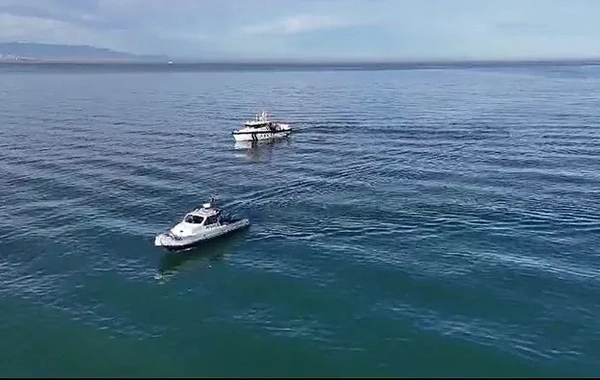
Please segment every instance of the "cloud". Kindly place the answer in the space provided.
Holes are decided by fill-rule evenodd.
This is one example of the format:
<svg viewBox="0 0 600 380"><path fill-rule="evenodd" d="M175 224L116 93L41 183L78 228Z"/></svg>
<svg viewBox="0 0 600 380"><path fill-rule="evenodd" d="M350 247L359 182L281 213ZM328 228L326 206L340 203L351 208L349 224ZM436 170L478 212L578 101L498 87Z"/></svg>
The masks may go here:
<svg viewBox="0 0 600 380"><path fill-rule="evenodd" d="M275 34L296 34L343 27L350 25L342 19L334 16L326 15L320 15L300 14L295 16L287 17L273 21L246 26L242 28L242 33L252 35Z"/></svg>
<svg viewBox="0 0 600 380"><path fill-rule="evenodd" d="M592 0L402 0L175 0L0 0L0 41L21 40L70 44L86 44L143 54L168 54L173 56L217 59L250 57L297 58L317 56L402 59L511 58L552 56L557 57L591 56L600 52L600 24L596 21L600 10L600 1Z"/></svg>
<svg viewBox="0 0 600 380"><path fill-rule="evenodd" d="M102 46L109 45L118 50L122 50L126 48L120 41L122 37L121 33L111 30L106 30L101 34L96 33L92 30L69 22L48 18L32 16L23 16L0 13L0 39L6 41L36 42L45 43L72 44L86 44Z"/></svg>

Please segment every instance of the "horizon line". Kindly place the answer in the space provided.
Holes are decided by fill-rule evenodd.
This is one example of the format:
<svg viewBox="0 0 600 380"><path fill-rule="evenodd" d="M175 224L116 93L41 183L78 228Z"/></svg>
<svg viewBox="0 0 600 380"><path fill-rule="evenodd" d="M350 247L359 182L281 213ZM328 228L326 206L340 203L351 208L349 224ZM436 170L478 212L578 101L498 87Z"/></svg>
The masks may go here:
<svg viewBox="0 0 600 380"><path fill-rule="evenodd" d="M81 48L89 48L108 51L123 55L119 57L92 57L80 56L62 57L58 56L45 58L32 56L25 56L15 59L0 58L0 63L33 64L37 63L92 64L155 64L168 63L176 65L301 65L309 66L324 65L434 65L489 64L521 64L552 63L556 64L565 63L600 63L600 55L583 57L571 56L562 56L495 58L476 57L436 58L431 57L381 58L358 57L354 58L332 58L315 56L306 58L261 57L235 58L231 56L204 58L189 56L176 56L165 54L144 54L85 44L65 44L14 40L12 41L0 41L0 44L15 44L55 46Z"/></svg>
<svg viewBox="0 0 600 380"><path fill-rule="evenodd" d="M112 58L82 58L50 58L0 59L0 64L25 65L48 64L110 65L166 65L170 66L211 65L222 65L226 66L237 65L302 66L369 66L376 65L383 66L387 65L398 66L423 66L440 65L444 66L467 65L520 64L600 64L600 57L564 58L528 58L516 59L512 58L500 59L264 59L190 59L164 58L160 59Z"/></svg>
<svg viewBox="0 0 600 380"><path fill-rule="evenodd" d="M184 64L300 64L397 64L460 63L487 63L504 62L508 63L561 62L573 62L600 61L600 57L560 57L500 58L442 58L438 59L430 58L408 58L404 59L386 58L379 59L363 58L345 58L339 59L317 58L233 58L212 58L208 59L196 58L155 57L149 58L143 56L125 57L112 57L100 58L84 57L44 58L25 57L16 59L0 59L1 63L102 63L161 63Z"/></svg>

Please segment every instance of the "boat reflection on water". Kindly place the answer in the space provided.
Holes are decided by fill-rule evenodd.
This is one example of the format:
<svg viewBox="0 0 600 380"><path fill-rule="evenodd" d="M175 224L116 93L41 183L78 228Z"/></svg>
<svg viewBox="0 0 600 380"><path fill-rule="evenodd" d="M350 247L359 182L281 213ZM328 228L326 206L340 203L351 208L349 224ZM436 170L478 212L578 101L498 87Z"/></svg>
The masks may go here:
<svg viewBox="0 0 600 380"><path fill-rule="evenodd" d="M234 144L234 149L238 151L244 151L246 159L253 162L266 162L270 161L274 147L281 145L291 145L290 137L283 137L285 138L251 141L236 141Z"/></svg>
<svg viewBox="0 0 600 380"><path fill-rule="evenodd" d="M203 243L193 249L188 250L175 253L168 252L163 255L160 261L158 271L155 277L159 282L164 283L183 271L190 271L201 268L209 268L213 264L222 260L226 254L232 252L247 236L248 230L243 230L230 235L226 235Z"/></svg>

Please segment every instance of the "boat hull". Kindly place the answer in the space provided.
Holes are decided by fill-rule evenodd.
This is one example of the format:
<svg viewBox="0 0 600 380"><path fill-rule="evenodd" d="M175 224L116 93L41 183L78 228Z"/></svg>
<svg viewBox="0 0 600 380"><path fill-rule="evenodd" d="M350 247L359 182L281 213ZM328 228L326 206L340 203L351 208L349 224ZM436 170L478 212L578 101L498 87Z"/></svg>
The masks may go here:
<svg viewBox="0 0 600 380"><path fill-rule="evenodd" d="M277 131L267 131L245 132L241 132L237 131L233 132L233 138L237 141L253 141L266 140L286 137L291 133L291 129L284 129Z"/></svg>
<svg viewBox="0 0 600 380"><path fill-rule="evenodd" d="M204 242L229 234L247 227L250 223L248 219L240 219L201 233L197 235L188 237L178 237L173 235L168 232L162 233L155 237L154 245L172 252L188 250L198 246Z"/></svg>

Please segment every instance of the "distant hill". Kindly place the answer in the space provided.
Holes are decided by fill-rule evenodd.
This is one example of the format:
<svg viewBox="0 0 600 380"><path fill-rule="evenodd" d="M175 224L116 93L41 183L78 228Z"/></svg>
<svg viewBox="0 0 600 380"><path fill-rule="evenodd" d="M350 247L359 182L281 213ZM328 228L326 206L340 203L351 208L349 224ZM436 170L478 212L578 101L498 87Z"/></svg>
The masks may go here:
<svg viewBox="0 0 600 380"><path fill-rule="evenodd" d="M85 45L69 45L19 42L0 42L0 61L72 61L164 61L170 59L165 56L139 55L102 48Z"/></svg>

